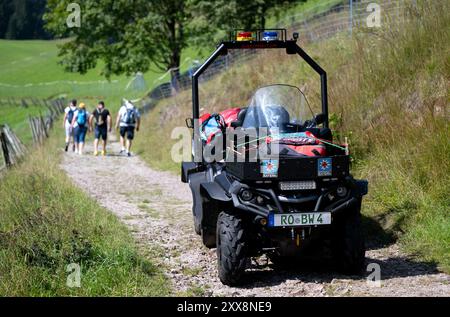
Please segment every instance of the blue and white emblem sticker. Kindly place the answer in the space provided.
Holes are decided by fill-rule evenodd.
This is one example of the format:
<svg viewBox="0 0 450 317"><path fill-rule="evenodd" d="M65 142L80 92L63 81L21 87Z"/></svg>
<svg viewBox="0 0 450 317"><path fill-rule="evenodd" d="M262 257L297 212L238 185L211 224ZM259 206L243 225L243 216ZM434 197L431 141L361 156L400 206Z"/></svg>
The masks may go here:
<svg viewBox="0 0 450 317"><path fill-rule="evenodd" d="M317 160L317 168L318 170L317 175L320 176L332 176L332 158L321 158Z"/></svg>
<svg viewBox="0 0 450 317"><path fill-rule="evenodd" d="M261 163L261 173L264 175L262 176L268 178L271 177L276 177L278 176L279 162L278 160L272 160L268 159L270 160L262 160Z"/></svg>

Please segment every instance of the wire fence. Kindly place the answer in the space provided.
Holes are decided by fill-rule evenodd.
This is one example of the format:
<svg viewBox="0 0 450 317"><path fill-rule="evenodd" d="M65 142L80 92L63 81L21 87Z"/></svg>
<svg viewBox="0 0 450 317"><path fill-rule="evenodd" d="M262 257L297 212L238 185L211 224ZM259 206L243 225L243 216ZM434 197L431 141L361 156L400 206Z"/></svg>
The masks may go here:
<svg viewBox="0 0 450 317"><path fill-rule="evenodd" d="M381 28L388 25L392 26L392 20L401 23L405 18L405 8L416 5L416 0L342 0L344 1L322 11L315 8L284 18L276 24L275 28L287 28L290 34L294 32L299 33L301 45L318 42L332 37L338 34L344 34L351 36L353 32L359 28ZM160 100L173 96L182 91L191 88L191 76L202 63L196 62L191 65L188 71L182 74L176 84L172 81L167 81L167 78L161 78L159 84L146 96L140 100L143 112L148 111ZM258 50L236 50L230 52L225 56L219 58L201 75L200 82L208 81L231 67L238 62L242 63L260 53Z"/></svg>

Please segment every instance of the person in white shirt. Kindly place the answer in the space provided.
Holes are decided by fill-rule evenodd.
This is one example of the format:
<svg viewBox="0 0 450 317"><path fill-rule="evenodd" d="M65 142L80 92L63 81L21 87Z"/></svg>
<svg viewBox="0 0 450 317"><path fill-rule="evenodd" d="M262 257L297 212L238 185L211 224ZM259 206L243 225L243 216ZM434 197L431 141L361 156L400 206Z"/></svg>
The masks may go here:
<svg viewBox="0 0 450 317"><path fill-rule="evenodd" d="M120 154L126 154L129 158L131 155L130 148L131 150L132 141L134 138L134 130L139 131L140 125L140 114L137 108L129 101L125 99L125 102L120 109L116 121L115 127L117 130L120 126L120 142L122 148ZM125 135L126 137L126 143L125 140Z"/></svg>
<svg viewBox="0 0 450 317"><path fill-rule="evenodd" d="M65 130L65 150L67 153L70 143L71 139L73 143L73 151L75 151L75 144L73 141L73 131L71 123L72 123L73 118L74 114L77 109L76 104L77 106L77 100L73 99L69 104L69 106L65 108L64 112L63 127Z"/></svg>

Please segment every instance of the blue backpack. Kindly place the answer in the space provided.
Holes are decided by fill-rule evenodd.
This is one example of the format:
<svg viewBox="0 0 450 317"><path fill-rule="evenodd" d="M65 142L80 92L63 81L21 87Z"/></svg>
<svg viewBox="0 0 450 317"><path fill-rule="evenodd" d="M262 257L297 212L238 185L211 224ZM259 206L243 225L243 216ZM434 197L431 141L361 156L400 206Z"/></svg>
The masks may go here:
<svg viewBox="0 0 450 317"><path fill-rule="evenodd" d="M78 113L77 118L77 122L79 126L83 127L86 123L87 119L86 116L87 118L86 111L84 110L79 110Z"/></svg>

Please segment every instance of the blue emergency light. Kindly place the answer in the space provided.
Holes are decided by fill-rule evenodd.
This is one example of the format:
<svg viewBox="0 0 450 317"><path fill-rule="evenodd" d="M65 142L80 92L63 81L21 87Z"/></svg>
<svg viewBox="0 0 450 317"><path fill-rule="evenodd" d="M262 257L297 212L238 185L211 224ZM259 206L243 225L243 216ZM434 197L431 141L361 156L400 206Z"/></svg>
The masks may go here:
<svg viewBox="0 0 450 317"><path fill-rule="evenodd" d="M272 31L265 31L264 33L263 31L263 36L262 40L265 41L271 41L278 40L278 32Z"/></svg>

